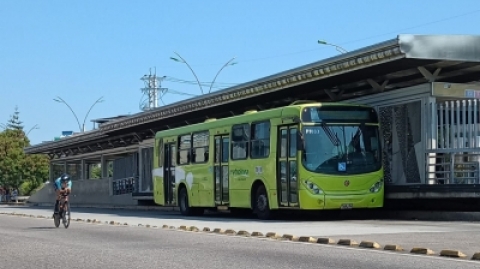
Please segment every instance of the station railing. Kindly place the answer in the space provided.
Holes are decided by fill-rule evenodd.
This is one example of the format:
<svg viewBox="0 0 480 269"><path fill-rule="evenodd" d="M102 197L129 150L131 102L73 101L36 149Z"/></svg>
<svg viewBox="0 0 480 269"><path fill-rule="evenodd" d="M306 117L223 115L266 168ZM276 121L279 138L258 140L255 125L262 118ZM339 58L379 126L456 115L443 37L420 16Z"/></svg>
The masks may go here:
<svg viewBox="0 0 480 269"><path fill-rule="evenodd" d="M135 185L136 187L136 182L138 181L138 177L126 177L128 178L117 179L113 179L112 182L113 195L120 195L134 193L136 190Z"/></svg>

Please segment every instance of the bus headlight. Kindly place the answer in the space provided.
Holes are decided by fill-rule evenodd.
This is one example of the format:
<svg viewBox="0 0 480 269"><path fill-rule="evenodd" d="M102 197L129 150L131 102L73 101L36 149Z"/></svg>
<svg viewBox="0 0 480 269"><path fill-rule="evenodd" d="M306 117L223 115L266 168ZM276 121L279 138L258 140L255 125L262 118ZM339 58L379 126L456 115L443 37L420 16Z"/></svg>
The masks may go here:
<svg viewBox="0 0 480 269"><path fill-rule="evenodd" d="M370 192L375 193L379 192L381 189L383 185L383 179L380 180L372 185L370 189Z"/></svg>
<svg viewBox="0 0 480 269"><path fill-rule="evenodd" d="M304 183L307 189L313 193L314 194L323 194L323 190L322 190L314 183L309 180L305 180Z"/></svg>

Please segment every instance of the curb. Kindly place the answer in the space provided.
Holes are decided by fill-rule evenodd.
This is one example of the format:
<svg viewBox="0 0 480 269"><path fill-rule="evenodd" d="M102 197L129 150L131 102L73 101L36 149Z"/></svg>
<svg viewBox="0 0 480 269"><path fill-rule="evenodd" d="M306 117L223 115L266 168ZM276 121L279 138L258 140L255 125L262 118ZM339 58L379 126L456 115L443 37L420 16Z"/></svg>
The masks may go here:
<svg viewBox="0 0 480 269"><path fill-rule="evenodd" d="M95 224L102 224L114 226L132 226L157 229L161 229L173 231L178 231L200 233L207 233L220 235L269 239L277 241L281 241L300 242L306 244L334 244L353 248L355 247L382 251L380 250L389 251L404 252L404 249L400 245L388 244L383 247L378 242L370 241L362 241L358 244L355 240L349 239L340 239L336 242L331 238L319 238L307 236L297 236L290 234L281 234L274 232L268 232L264 235L260 232L256 231L250 232L243 230L237 231L230 229L204 227L201 231L197 226L190 226L182 225L178 227L172 226L165 224L160 227L143 224L132 225L127 223L122 223L115 221L102 221L95 219L78 219L71 219L71 221L81 222ZM465 259L469 257L459 250L448 249L444 249L439 252L439 257L444 257L460 259ZM414 247L409 252L410 254L419 255L426 255L431 256L436 255L434 251L428 248L420 247ZM53 216L33 215L23 214L12 212L0 212L0 215L7 215L43 219L53 219ZM470 260L480 260L480 252L475 252L470 258Z"/></svg>

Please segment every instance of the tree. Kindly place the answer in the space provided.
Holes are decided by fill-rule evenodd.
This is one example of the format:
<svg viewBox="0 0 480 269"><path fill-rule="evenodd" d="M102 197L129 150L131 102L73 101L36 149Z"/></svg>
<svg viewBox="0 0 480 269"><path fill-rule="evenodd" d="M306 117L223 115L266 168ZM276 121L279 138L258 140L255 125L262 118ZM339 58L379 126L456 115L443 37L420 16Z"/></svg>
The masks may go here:
<svg viewBox="0 0 480 269"><path fill-rule="evenodd" d="M19 118L18 108L16 106L15 111L8 122L7 127L4 131L0 133L0 185L10 187L18 188L22 185L24 190L23 195L29 195L31 191L40 186L44 181L48 179L49 167L49 160L47 156L42 154L36 155L26 155L24 152L24 148L30 145L30 141L23 130L23 125Z"/></svg>
<svg viewBox="0 0 480 269"><path fill-rule="evenodd" d="M24 126L21 124L24 122L20 121L19 116L18 106L15 106L15 110L13 115L11 115L9 121L8 119L7 127L8 129L19 130L23 130Z"/></svg>

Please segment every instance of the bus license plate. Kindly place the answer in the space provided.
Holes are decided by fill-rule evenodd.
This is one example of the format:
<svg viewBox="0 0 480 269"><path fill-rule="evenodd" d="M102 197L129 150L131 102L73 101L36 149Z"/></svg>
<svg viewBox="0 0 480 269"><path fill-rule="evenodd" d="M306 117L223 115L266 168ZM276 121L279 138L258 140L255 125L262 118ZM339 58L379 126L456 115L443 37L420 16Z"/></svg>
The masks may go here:
<svg viewBox="0 0 480 269"><path fill-rule="evenodd" d="M345 204L341 204L341 209L351 209L353 208L353 204L351 203L343 203Z"/></svg>

